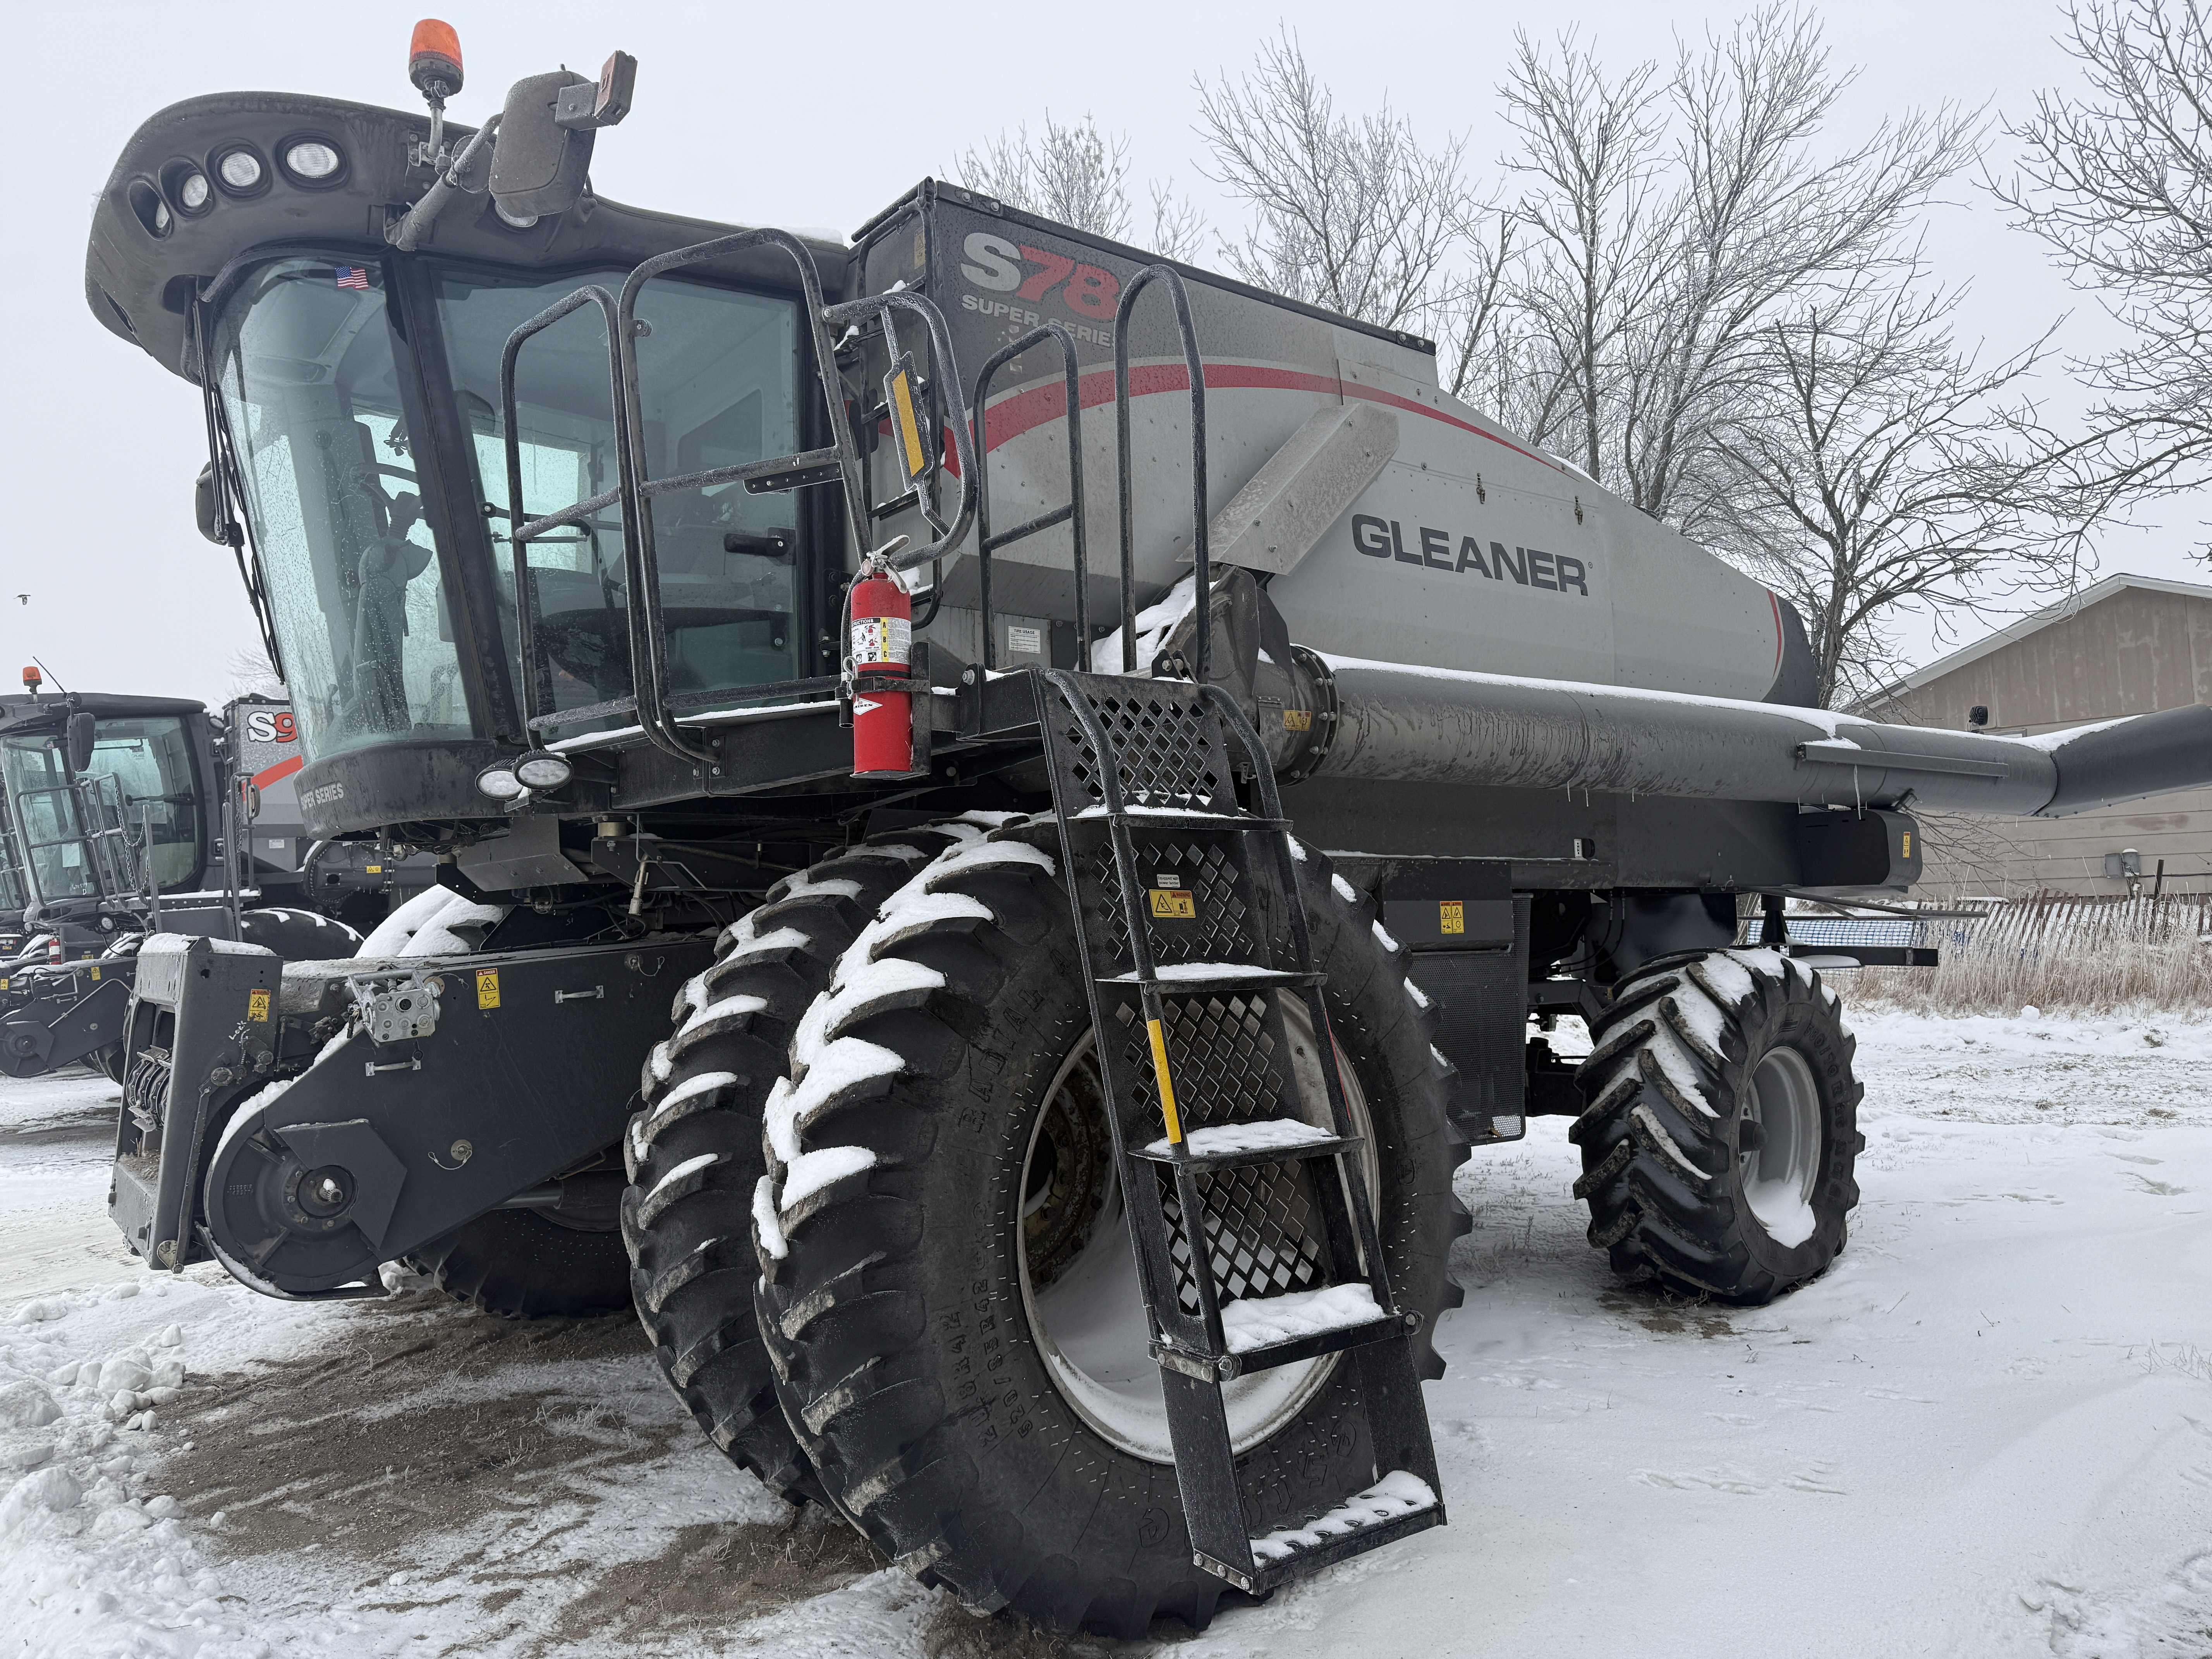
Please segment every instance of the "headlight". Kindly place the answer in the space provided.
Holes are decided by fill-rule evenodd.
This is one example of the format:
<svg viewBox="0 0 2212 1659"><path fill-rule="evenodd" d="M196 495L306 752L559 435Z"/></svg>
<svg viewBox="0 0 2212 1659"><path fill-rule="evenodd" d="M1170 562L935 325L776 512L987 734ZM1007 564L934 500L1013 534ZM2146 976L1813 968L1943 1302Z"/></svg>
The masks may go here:
<svg viewBox="0 0 2212 1659"><path fill-rule="evenodd" d="M543 750L531 751L518 758L513 764L513 775L523 787L534 790L550 790L566 784L573 775L573 765L559 754Z"/></svg>
<svg viewBox="0 0 2212 1659"><path fill-rule="evenodd" d="M155 201L153 211L155 230L157 234L166 234L170 228L172 220L170 210L165 202Z"/></svg>
<svg viewBox="0 0 2212 1659"><path fill-rule="evenodd" d="M526 229L534 226L538 221L538 216L532 214L520 214L512 212L495 200L495 206L497 216L501 222L512 228Z"/></svg>
<svg viewBox="0 0 2212 1659"><path fill-rule="evenodd" d="M284 152L284 164L289 171L305 179L320 181L332 178L342 167L342 156L334 146L320 140L302 140L289 146Z"/></svg>
<svg viewBox="0 0 2212 1659"><path fill-rule="evenodd" d="M264 169L259 159L248 149L234 149L222 156L218 165L218 172L223 183L234 191L246 191L257 188L263 181Z"/></svg>
<svg viewBox="0 0 2212 1659"><path fill-rule="evenodd" d="M205 206L210 198L211 189L210 182L204 174L195 172L185 175L178 186L178 196L180 205L189 211L197 211Z"/></svg>
<svg viewBox="0 0 2212 1659"><path fill-rule="evenodd" d="M526 786L520 782L508 763L495 763L478 774L475 781L477 791L494 800L510 801L526 793Z"/></svg>

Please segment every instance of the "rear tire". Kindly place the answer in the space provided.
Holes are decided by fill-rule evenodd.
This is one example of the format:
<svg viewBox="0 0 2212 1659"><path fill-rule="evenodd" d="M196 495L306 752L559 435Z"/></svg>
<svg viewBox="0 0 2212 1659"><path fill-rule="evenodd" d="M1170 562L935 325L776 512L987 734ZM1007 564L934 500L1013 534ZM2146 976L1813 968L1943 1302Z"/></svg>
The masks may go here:
<svg viewBox="0 0 2212 1659"><path fill-rule="evenodd" d="M1663 959L1638 970L1592 1030L1595 1048L1577 1074L1588 1106L1569 1131L1582 1150L1584 1173L1574 1188L1592 1212L1588 1237L1626 1278L1656 1280L1671 1291L1753 1305L1765 1302L1825 1270L1846 1243L1848 1214L1858 1200L1854 1158L1865 1145L1855 1117L1863 1091L1852 1071L1855 1046L1835 994L1812 971L1771 950L1732 950Z"/></svg>
<svg viewBox="0 0 2212 1659"><path fill-rule="evenodd" d="M1124 1225L1078 1171L1099 1135L1054 1121L1091 1040L1090 1014L1053 832L1042 825L947 854L890 903L801 1026L793 1055L811 1058L769 1103L770 1172L755 1210L762 1321L786 1410L833 1499L886 1554L981 1613L1009 1607L1048 1629L1140 1637L1161 1613L1204 1626L1225 1586L1194 1565L1172 1461L1132 1449L1141 1410L1130 1379L1153 1372L1140 1329L1092 1373L1093 1391L1062 1381L1079 1342L1114 1299L1079 1302L1069 1328L1047 1330L1024 1282L1056 1274L1080 1295L1096 1294L1091 1272L1128 1255ZM1372 1127L1382 1191L1376 1213L1396 1295L1425 1319L1416 1361L1425 1377L1443 1370L1427 1339L1462 1293L1446 1272L1450 1245L1470 1224L1451 1188L1465 1150L1445 1114L1446 1066L1430 1043L1430 1016L1406 986L1403 955L1373 926L1374 908L1309 851L1297 868L1333 1029ZM1349 1400L1350 1371L1316 1368L1255 1415L1237 1444L1253 1524L1308 1516L1316 1495L1371 1480L1371 1453ZM1244 1089L1231 1049L1237 1011L1214 1007L1224 1031L1185 1103L1187 1124ZM1262 1278L1294 1256L1235 1231L1237 1272ZM1073 1237L1095 1216L1105 1255ZM1095 1392L1097 1376L1120 1377L1114 1400ZM778 1119L782 1101L804 1103L797 1124Z"/></svg>
<svg viewBox="0 0 2212 1659"><path fill-rule="evenodd" d="M826 983L838 957L885 898L950 840L981 837L980 826L919 828L851 849L776 884L763 903L720 938L715 964L679 990L672 1013L678 1030L647 1058L641 1085L642 1109L633 1118L623 1143L630 1183L621 1210L635 1304L665 1376L718 1448L792 1502L820 1497L811 1469L777 1406L768 1357L759 1341L751 1291L757 1270L749 1231L755 1188L763 1171L761 1109L773 1084L782 1075L794 1026Z"/></svg>
<svg viewBox="0 0 2212 1659"><path fill-rule="evenodd" d="M617 1232L566 1227L528 1210L494 1210L410 1253L406 1264L432 1279L447 1295L488 1312L513 1318L595 1317L623 1310L629 1304L629 1261Z"/></svg>

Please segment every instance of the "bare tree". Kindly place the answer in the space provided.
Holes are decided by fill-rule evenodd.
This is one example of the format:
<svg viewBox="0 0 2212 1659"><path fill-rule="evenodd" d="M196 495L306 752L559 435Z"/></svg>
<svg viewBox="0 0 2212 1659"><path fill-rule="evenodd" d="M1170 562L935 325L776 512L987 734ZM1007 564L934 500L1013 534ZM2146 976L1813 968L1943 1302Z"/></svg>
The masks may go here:
<svg viewBox="0 0 2212 1659"><path fill-rule="evenodd" d="M1115 240L1129 240L1133 215L1127 191L1129 142L1125 135L1103 135L1087 113L1079 124L1061 125L1047 111L1041 136L1033 142L1025 125L964 154L957 164L963 184L1024 210ZM1164 258L1183 260L1197 252L1205 225L1195 208L1175 193L1171 180L1151 185L1152 248Z"/></svg>
<svg viewBox="0 0 2212 1659"><path fill-rule="evenodd" d="M1528 228L1531 249L1516 303L1523 327L1516 409L1533 438L1574 455L1583 470L1654 516L1705 534L1719 477L1712 436L1758 385L1764 330L1813 299L1910 261L1906 232L1936 187L1975 155L1974 121L1950 109L1885 120L1864 142L1821 155L1822 129L1854 77L1832 70L1817 21L1800 8L1771 3L1694 50L1686 44L1665 82L1654 64L1609 78L1591 48L1568 33L1548 54L1522 35L1504 90L1520 147L1505 162L1524 186L1513 210Z"/></svg>
<svg viewBox="0 0 2212 1659"><path fill-rule="evenodd" d="M1102 135L1090 115L1071 126L1056 123L1048 111L1043 116L1042 137L1032 142L1025 124L1011 137L1003 132L980 150L970 148L957 165L963 184L1022 210L1115 240L1125 240L1131 220L1126 186L1128 141L1124 137Z"/></svg>
<svg viewBox="0 0 2212 1659"><path fill-rule="evenodd" d="M1593 480L1605 477L1608 407L1618 382L1619 344L1656 289L1660 273L1654 181L1661 131L1653 65L1642 65L1619 81L1609 80L1594 53L1571 32L1559 38L1557 60L1547 58L1522 32L1503 89L1508 118L1519 135L1519 150L1505 162L1525 187L1511 214L1528 231L1531 248L1515 299L1518 325L1506 337L1508 405L1498 412L1536 443L1571 452Z"/></svg>
<svg viewBox="0 0 2212 1659"><path fill-rule="evenodd" d="M1184 263L1194 262L1200 256L1207 235L1207 226L1202 213L1186 198L1176 193L1172 179L1153 182L1150 187L1152 216L1151 250L1162 258Z"/></svg>
<svg viewBox="0 0 2212 1659"><path fill-rule="evenodd" d="M1434 150L1421 144L1410 124L1388 107L1356 119L1337 112L1332 95L1308 64L1295 36L1287 32L1262 45L1255 64L1237 81L1199 82L1200 128L1212 161L1208 176L1249 204L1253 217L1239 238L1223 240L1222 253L1234 273L1257 285L1385 327L1419 330L1440 316L1455 316L1479 283L1466 266L1477 199L1464 178L1464 138L1453 137Z"/></svg>
<svg viewBox="0 0 2212 1659"><path fill-rule="evenodd" d="M1697 530L1686 493L1709 455L1708 435L1759 382L1761 331L1784 309L1883 271L1912 275L1907 232L1937 187L1976 156L1978 121L1951 108L1886 118L1865 141L1823 157L1815 149L1826 121L1856 75L1833 71L1816 21L1797 8L1769 3L1696 52L1682 48L1673 76L1678 187L1667 206L1657 293L1630 337L1620 474L1625 494L1650 514Z"/></svg>
<svg viewBox="0 0 2212 1659"><path fill-rule="evenodd" d="M2079 64L2089 90L2085 97L2044 93L2032 118L2005 129L2025 152L2018 175L1991 189L2059 253L2077 286L2101 294L2110 312L2135 333L2131 344L2075 368L2104 398L2089 413L2087 434L2066 447L2063 457L2082 498L2085 520L2136 500L2197 489L2212 477L2212 33L2194 0L2121 0L2069 7L2065 48Z"/></svg>
<svg viewBox="0 0 2212 1659"><path fill-rule="evenodd" d="M1911 273L1839 297L1834 308L1769 323L1759 336L1764 397L1741 404L1715 436L1729 475L1716 501L1729 514L1737 554L1796 606L1807 622L1822 707L1871 695L1891 673L1889 626L1906 605L1956 612L2029 587L2063 586L2074 574L2069 552L2045 521L2047 456L2008 448L2018 416L1998 405L2041 362L2048 338L1988 368L1955 348L1950 325L1960 295L1930 291Z"/></svg>
<svg viewBox="0 0 2212 1659"><path fill-rule="evenodd" d="M254 645L240 647L231 653L228 661L232 696L283 698L288 695L283 682L274 669L265 648Z"/></svg>

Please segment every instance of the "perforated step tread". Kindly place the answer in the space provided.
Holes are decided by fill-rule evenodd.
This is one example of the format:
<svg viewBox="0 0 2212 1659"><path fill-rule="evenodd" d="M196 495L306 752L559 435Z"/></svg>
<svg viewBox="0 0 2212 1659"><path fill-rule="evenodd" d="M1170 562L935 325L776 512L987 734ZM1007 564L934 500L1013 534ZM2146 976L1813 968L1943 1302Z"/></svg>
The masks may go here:
<svg viewBox="0 0 2212 1659"><path fill-rule="evenodd" d="M1318 972L1300 973L1238 963L1199 962L1157 964L1152 982L1162 994L1170 996L1298 988L1325 984L1325 976ZM1146 983L1133 969L1121 974L1102 977L1098 981L1102 986L1135 987Z"/></svg>
<svg viewBox="0 0 2212 1659"><path fill-rule="evenodd" d="M1262 1164L1331 1158L1364 1144L1356 1137L1339 1137L1331 1132L1297 1119L1267 1119L1207 1127L1191 1131L1180 1148L1162 1137L1134 1151L1136 1156L1161 1164L1181 1164L1198 1171L1211 1171Z"/></svg>
<svg viewBox="0 0 2212 1659"><path fill-rule="evenodd" d="M1141 806L1127 806L1117 819L1135 833L1152 830L1212 830L1282 832L1291 828L1291 821L1238 813L1225 814L1194 809ZM1079 824L1105 824L1117 820L1104 806L1093 806L1074 816L1069 822Z"/></svg>
<svg viewBox="0 0 2212 1659"><path fill-rule="evenodd" d="M1342 1504L1297 1527L1249 1539L1258 1573L1251 1577L1199 1552L1194 1552L1194 1564L1249 1591L1262 1592L1281 1583L1444 1522L1442 1501L1429 1483L1406 1471L1394 1471Z"/></svg>

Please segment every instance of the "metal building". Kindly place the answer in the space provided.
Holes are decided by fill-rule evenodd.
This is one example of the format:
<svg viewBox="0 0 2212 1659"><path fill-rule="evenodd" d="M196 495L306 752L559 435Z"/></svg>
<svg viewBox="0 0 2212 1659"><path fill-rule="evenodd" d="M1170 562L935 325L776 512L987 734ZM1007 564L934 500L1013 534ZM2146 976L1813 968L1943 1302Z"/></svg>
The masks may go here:
<svg viewBox="0 0 2212 1659"><path fill-rule="evenodd" d="M1886 720L2023 735L2212 700L2212 586L2122 573L1906 676L1859 711ZM2004 821L1925 816L1928 894L2018 896L2041 890L2087 895L2212 890L2212 790L2195 790L2075 817Z"/></svg>

